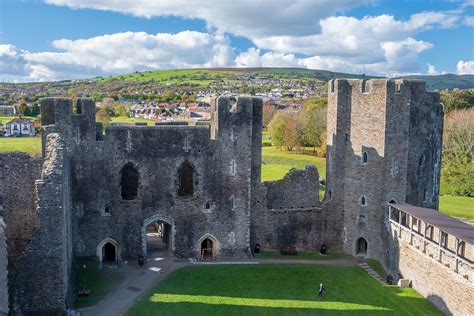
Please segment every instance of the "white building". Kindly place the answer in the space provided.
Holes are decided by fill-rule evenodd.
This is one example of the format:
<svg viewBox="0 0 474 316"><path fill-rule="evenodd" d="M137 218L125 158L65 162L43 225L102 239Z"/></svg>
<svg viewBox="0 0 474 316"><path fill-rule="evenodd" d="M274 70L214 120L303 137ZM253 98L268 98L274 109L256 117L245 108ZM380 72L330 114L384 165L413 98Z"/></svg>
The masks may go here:
<svg viewBox="0 0 474 316"><path fill-rule="evenodd" d="M5 136L34 136L35 134L35 130L34 125L32 120L19 117L14 119L10 121L6 124L5 132Z"/></svg>

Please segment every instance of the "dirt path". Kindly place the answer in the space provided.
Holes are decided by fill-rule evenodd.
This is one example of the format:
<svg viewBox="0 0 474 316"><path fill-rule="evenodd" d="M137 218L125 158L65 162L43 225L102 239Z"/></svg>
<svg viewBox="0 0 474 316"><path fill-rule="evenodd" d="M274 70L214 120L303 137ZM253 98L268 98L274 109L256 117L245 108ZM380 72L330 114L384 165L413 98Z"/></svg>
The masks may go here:
<svg viewBox="0 0 474 316"><path fill-rule="evenodd" d="M190 264L186 262L174 262L170 257L162 260L154 260L157 258L153 258L148 261L147 267L138 269L135 266L135 262L129 264L121 269L125 269L126 279L117 290L107 296L97 304L92 307L85 308L78 311L81 316L115 316L124 315L138 298L146 293L165 277L170 273L179 268Z"/></svg>

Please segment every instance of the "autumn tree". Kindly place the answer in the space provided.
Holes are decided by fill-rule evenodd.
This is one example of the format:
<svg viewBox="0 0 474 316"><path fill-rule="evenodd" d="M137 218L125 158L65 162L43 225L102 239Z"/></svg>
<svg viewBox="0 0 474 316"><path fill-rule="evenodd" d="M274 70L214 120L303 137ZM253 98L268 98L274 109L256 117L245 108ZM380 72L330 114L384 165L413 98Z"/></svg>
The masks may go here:
<svg viewBox="0 0 474 316"><path fill-rule="evenodd" d="M267 128L271 121L277 111L273 105L267 105L264 105L262 111L262 124L264 129Z"/></svg>
<svg viewBox="0 0 474 316"><path fill-rule="evenodd" d="M444 130L443 149L443 165L442 172L443 180L452 186L453 190L452 194L463 196L474 196L474 164L473 160L474 156L474 108L469 109L453 111L446 117Z"/></svg>

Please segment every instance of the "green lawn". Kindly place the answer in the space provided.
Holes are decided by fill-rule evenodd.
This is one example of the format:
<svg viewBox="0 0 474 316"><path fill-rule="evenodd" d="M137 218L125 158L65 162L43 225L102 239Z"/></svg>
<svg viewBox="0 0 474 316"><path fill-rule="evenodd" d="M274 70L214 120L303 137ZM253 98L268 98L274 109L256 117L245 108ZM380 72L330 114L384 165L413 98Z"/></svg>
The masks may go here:
<svg viewBox="0 0 474 316"><path fill-rule="evenodd" d="M316 265L195 265L179 269L166 278L145 297L140 300L128 311L127 315L280 315L365 315L369 314L386 315L441 315L432 305L410 288L402 289L395 286L381 285L359 267L339 267ZM322 299L317 296L317 288L322 281L327 289Z"/></svg>
<svg viewBox="0 0 474 316"><path fill-rule="evenodd" d="M120 269L115 269L107 268L99 269L97 260L90 259L79 262L78 266L86 265L86 287L90 289L91 293L89 297L83 297L79 298L77 297L74 303L74 308L77 309L94 305L119 286L125 278L125 272ZM79 291L83 283L83 278L82 269L78 269L76 276L76 281L75 285L76 293Z"/></svg>
<svg viewBox="0 0 474 316"><path fill-rule="evenodd" d="M41 139L40 135L35 137L0 137L0 152L7 151L19 151L27 153L33 156L41 156Z"/></svg>
<svg viewBox="0 0 474 316"><path fill-rule="evenodd" d="M306 150L304 154L299 154L296 150L292 151L281 150L274 146L270 147L262 147L262 181L274 180L281 179L284 171L286 168L288 170L292 168L300 169L304 169L307 164L315 165L318 169L319 173L322 178L325 178L326 174L326 162L325 158L317 157L311 153L311 150Z"/></svg>
<svg viewBox="0 0 474 316"><path fill-rule="evenodd" d="M294 259L317 260L325 260L336 259L341 258L346 256L340 253L329 253L325 255L322 255L316 252L298 252L297 255L283 255L279 252L275 251L263 251L260 253L255 255L255 259Z"/></svg>
<svg viewBox="0 0 474 316"><path fill-rule="evenodd" d="M439 210L447 215L457 217L469 219L474 220L474 198L470 197L464 197L444 195L439 197Z"/></svg>
<svg viewBox="0 0 474 316"><path fill-rule="evenodd" d="M367 262L370 267L384 279L386 278L387 274L385 270L380 262L374 259L368 259Z"/></svg>
<svg viewBox="0 0 474 316"><path fill-rule="evenodd" d="M150 125L154 126L155 124L156 123L152 120L145 119L141 118L134 118L124 117L120 116L122 117L111 117L111 122L129 122L133 123L138 122L145 122L148 124L146 125Z"/></svg>

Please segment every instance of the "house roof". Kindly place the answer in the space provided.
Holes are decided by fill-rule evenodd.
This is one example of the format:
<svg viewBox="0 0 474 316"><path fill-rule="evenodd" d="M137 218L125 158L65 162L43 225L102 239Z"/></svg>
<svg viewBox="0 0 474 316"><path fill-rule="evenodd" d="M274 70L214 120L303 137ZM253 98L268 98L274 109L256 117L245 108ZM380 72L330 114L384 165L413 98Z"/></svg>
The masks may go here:
<svg viewBox="0 0 474 316"><path fill-rule="evenodd" d="M7 125L15 123L19 124L30 123L28 124L33 124L33 121L30 119L23 118L21 117L17 117L19 118L15 118L11 120L7 123Z"/></svg>
<svg viewBox="0 0 474 316"><path fill-rule="evenodd" d="M462 221L452 217L446 215L436 210L414 206L407 204L396 204L390 203L390 205L398 209L415 217L416 218L436 227L443 231L459 238L469 243L474 245L474 227Z"/></svg>

